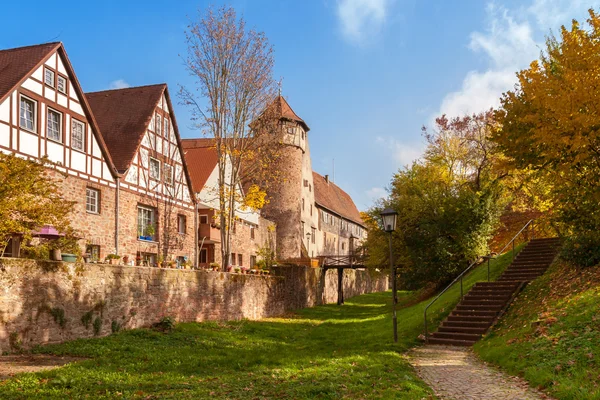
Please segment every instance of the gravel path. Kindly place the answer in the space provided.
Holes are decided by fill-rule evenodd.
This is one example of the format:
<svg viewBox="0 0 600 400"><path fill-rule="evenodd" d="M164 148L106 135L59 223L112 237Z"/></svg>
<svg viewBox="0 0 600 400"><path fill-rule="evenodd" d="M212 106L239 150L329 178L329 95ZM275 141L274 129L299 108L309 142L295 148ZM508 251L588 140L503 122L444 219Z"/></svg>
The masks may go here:
<svg viewBox="0 0 600 400"><path fill-rule="evenodd" d="M8 355L6 356L0 356L0 380L8 379L16 374L27 372L36 372L56 368L72 362L83 360L85 358L52 356L46 355Z"/></svg>
<svg viewBox="0 0 600 400"><path fill-rule="evenodd" d="M440 399L471 400L494 400L498 399L505 400L509 399L530 400L551 399L548 396L536 390L531 389L525 381L519 378L511 376L489 366L477 358L470 348L466 348L439 346L423 346L415 349L409 353L409 361L416 369L419 375L434 391Z"/></svg>

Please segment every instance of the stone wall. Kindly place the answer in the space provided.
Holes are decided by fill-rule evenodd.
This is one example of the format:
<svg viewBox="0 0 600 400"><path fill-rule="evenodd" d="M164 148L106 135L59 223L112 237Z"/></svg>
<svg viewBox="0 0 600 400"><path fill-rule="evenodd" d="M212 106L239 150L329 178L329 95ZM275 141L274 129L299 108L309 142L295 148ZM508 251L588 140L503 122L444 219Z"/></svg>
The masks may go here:
<svg viewBox="0 0 600 400"><path fill-rule="evenodd" d="M76 264L15 259L0 259L0 353L30 347L37 344L58 342L80 338L106 335L117 329L129 329L148 326L169 315L180 321L257 319L281 315L287 311L337 301L337 271L331 270L325 273L320 269L301 267L276 267L269 276L244 275L214 272L91 264ZM373 272L347 270L345 274L344 283L345 297L386 290L389 282L387 275Z"/></svg>

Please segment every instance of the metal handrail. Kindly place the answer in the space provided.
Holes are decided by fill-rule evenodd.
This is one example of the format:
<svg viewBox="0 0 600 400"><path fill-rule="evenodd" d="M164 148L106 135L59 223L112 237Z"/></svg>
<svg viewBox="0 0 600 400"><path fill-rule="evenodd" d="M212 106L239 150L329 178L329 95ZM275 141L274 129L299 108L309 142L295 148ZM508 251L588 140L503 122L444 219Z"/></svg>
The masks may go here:
<svg viewBox="0 0 600 400"><path fill-rule="evenodd" d="M430 307L447 291L460 279L461 301L463 297L463 276L468 272L483 259L487 259L488 267L487 273L488 283L490 280L490 260L498 258L496 256L492 256L492 252L488 255L479 257L474 261L444 289L427 305L424 311L424 318L425 340L428 343L428 331L427 312ZM501 254L512 244L512 257L514 260L515 254L515 241L526 228L530 226L532 227L532 239L535 233L533 224L534 220L530 219L520 230L504 247L501 251L495 254Z"/></svg>

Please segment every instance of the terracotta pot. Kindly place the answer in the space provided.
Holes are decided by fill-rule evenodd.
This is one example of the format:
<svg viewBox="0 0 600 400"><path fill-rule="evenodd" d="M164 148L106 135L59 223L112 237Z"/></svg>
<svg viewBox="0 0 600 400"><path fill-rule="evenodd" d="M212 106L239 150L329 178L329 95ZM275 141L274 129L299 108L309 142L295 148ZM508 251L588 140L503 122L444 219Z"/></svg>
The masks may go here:
<svg viewBox="0 0 600 400"><path fill-rule="evenodd" d="M51 252L50 257L51 255L51 260L58 261L62 261L61 252L61 250L59 249L53 249Z"/></svg>

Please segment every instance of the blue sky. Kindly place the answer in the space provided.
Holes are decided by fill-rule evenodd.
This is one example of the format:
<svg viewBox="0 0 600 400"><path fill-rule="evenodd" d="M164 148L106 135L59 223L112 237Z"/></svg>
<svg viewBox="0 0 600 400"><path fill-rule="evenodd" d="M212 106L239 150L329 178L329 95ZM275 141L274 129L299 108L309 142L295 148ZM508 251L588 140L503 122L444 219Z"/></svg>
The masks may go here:
<svg viewBox="0 0 600 400"><path fill-rule="evenodd" d="M575 18L584 19L588 8L598 8L600 0L511 0L487 2L483 0L437 1L398 0L233 0L228 2L244 16L249 25L265 32L275 48L276 78L283 78L283 93L294 109L310 126L309 136L314 169L321 174L331 174L335 159L335 182L351 194L360 210L368 208L374 199L384 195L393 173L419 156L423 147L420 128L442 113L453 115L479 111L497 104L500 94L514 85L516 72L538 56L546 34ZM0 28L0 49L58 40L62 41L85 91L167 82L174 97L179 84L193 84L180 59L185 52L184 32L189 20L209 4L223 4L219 1L66 1L49 8L47 2L32 0L26 8L19 2L3 4L3 22ZM183 106L175 104L177 118L183 138L199 136L190 127L188 110Z"/></svg>

